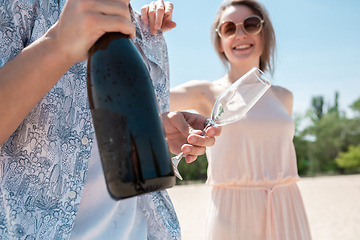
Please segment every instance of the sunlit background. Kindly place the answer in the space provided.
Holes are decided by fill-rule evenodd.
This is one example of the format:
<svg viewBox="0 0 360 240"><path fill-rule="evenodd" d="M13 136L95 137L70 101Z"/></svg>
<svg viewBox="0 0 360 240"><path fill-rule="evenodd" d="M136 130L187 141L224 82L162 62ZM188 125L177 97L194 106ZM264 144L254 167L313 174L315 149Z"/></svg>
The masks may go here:
<svg viewBox="0 0 360 240"><path fill-rule="evenodd" d="M294 140L296 151L298 172L302 179L298 184L303 198L313 238L317 240L346 240L359 239L360 233L360 206L358 202L360 194L360 99L352 108L348 107L360 98L360 0L335 1L331 0L261 0L267 9L274 26L277 39L277 57L274 76L272 78L273 83L289 89L294 95L294 118L298 124ZM210 41L210 26L216 14L220 0L172 0L175 7L173 19L179 24L174 30L165 33L170 59L170 75L172 87L193 79L214 81L224 75L225 71L214 50ZM190 184L169 189L169 193L176 209L181 225L183 239L204 239L203 233L206 211L205 204L210 198L210 188L200 184ZM180 162L179 171L188 182L201 179L205 182L207 165L206 155L191 164ZM138 10L147 0L132 0L133 7ZM336 105L335 96L336 92L340 95ZM311 104L314 98L316 104Z"/></svg>
<svg viewBox="0 0 360 240"><path fill-rule="evenodd" d="M277 55L274 75L272 79L274 85L279 85L292 91L294 95L294 113L304 114L311 104L311 98L317 96L324 96L325 106L334 104L335 92L339 91L339 104L340 110L345 111L349 118L353 113L349 106L360 97L360 30L360 1L356 0L337 1L331 0L261 0L268 11L274 26L277 40ZM178 25L175 29L164 34L167 41L170 60L170 69L171 87L195 79L213 81L225 75L225 70L214 50L210 41L210 26L222 1L216 0L173 0L174 8L173 19ZM150 2L146 0L132 0L131 3L134 9L140 11L141 6Z"/></svg>
<svg viewBox="0 0 360 240"><path fill-rule="evenodd" d="M360 74L360 33L359 29L360 21L360 0L348 0L344 2L329 0L260 0L265 6L273 23L277 40L277 54L274 74L271 78L274 85L278 85L288 89L294 94L293 114L296 124L296 130L294 141L297 157L298 171L301 176L324 174L360 173ZM174 7L173 20L179 25L174 29L164 34L167 41L170 61L170 82L173 87L193 79L214 81L226 74L225 69L212 46L210 39L210 27L222 0L196 0L192 1L180 0L173 0ZM189 179L206 178L207 161L201 159L195 163L198 167L180 163L179 169L189 174ZM139 11L144 4L149 3L144 0L132 0L132 6ZM341 156L342 152L348 152L349 156ZM358 146L352 150L350 146ZM190 177L192 171L194 171L194 176Z"/></svg>

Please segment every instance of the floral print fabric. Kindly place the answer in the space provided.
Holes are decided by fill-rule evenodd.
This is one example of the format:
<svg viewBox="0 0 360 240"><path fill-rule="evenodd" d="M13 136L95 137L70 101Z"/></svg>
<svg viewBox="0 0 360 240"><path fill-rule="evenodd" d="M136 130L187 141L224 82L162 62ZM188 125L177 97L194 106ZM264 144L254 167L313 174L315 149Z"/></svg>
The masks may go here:
<svg viewBox="0 0 360 240"><path fill-rule="evenodd" d="M34 108L8 140L0 148L0 240L11 239L69 239L76 215L85 181L94 137L94 130L87 100L86 71L86 60L75 64ZM0 67L13 58L24 48L43 35L58 19L65 0L3 0L0 9ZM132 16L138 28L134 42L139 45L149 60L149 68L161 113L169 110L169 74L167 52L164 40L160 34L153 36L141 24L137 23L139 16L135 11ZM148 217L148 224L154 228L149 227L148 239L159 239L153 229L166 228L169 235L165 234L163 239L172 238L176 239L180 238L180 228L170 198L165 191L143 195L138 198L144 208L144 213Z"/></svg>

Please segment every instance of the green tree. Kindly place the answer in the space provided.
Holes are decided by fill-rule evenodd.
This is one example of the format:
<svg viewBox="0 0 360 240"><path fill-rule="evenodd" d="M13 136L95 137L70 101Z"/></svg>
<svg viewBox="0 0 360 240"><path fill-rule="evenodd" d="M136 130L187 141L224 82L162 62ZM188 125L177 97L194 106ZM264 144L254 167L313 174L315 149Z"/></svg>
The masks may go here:
<svg viewBox="0 0 360 240"><path fill-rule="evenodd" d="M348 151L346 152L340 152L339 156L335 159L335 161L339 167L346 169L353 170L359 169L360 167L360 144L356 146L350 145Z"/></svg>
<svg viewBox="0 0 360 240"><path fill-rule="evenodd" d="M339 94L337 91L335 94L335 102L333 106L328 109L328 112L339 113L339 106L338 102L339 98Z"/></svg>
<svg viewBox="0 0 360 240"><path fill-rule="evenodd" d="M312 100L312 109L315 114L315 116L318 118L316 119L321 119L321 118L323 114L324 108L323 110L324 106L324 100L322 96L317 96L319 97L313 97Z"/></svg>
<svg viewBox="0 0 360 240"><path fill-rule="evenodd" d="M310 118L311 124L306 128L302 134L305 136L311 136L314 141L308 141L308 148L309 168L311 173L319 172L332 172L341 171L338 167L334 160L340 151L344 148L347 130L346 126L347 120L344 113L339 111L338 104L339 95L336 91L335 96L335 102L333 106L329 107L327 111L325 110L323 97L313 97L311 107L308 111L306 116Z"/></svg>
<svg viewBox="0 0 360 240"><path fill-rule="evenodd" d="M346 135L346 119L344 116L340 116L335 112L327 112L320 120L316 122L314 134L315 132L316 141L311 143L312 147L311 149L314 159L316 159L318 165L317 170L321 172L334 172L338 170L337 166L334 161L338 154L344 146L345 139Z"/></svg>
<svg viewBox="0 0 360 240"><path fill-rule="evenodd" d="M304 118L298 113L294 113L295 131L295 133L293 141L295 147L296 153L297 162L298 174L302 176L304 175L308 175L309 171L309 165L310 167L309 160L309 151L308 142L305 137L304 131L301 131L300 128L301 123Z"/></svg>
<svg viewBox="0 0 360 240"><path fill-rule="evenodd" d="M360 98L356 101L350 106L356 114L355 113L355 117L346 120L346 135L344 145L342 149L341 150L342 152L346 152L348 151L348 147L352 145L355 146L359 144L360 144Z"/></svg>
<svg viewBox="0 0 360 240"><path fill-rule="evenodd" d="M353 103L350 107L351 108L353 108L351 109L359 114L360 114L360 97L358 100Z"/></svg>

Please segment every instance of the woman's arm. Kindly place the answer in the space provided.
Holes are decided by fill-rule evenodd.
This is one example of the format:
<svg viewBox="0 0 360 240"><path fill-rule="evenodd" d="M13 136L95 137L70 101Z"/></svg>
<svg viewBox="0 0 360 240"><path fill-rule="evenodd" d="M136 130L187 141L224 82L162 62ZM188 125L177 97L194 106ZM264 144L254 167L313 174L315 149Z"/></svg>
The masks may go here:
<svg viewBox="0 0 360 240"><path fill-rule="evenodd" d="M185 160L189 163L195 160L197 156L205 153L207 147L214 145L215 141L215 136L219 136L221 132L221 127L211 127L206 130L206 136L201 136L200 134L204 128L207 117L197 114L186 112L170 112L162 114L162 119L166 136L166 139L168 143L169 149L172 153L178 154L182 152L186 154Z"/></svg>
<svg viewBox="0 0 360 240"><path fill-rule="evenodd" d="M170 92L170 111L190 110L195 110L199 113L205 116L209 117L211 113L213 104L215 100L214 95L215 95L212 91L212 83L207 81L199 80L192 80L171 89Z"/></svg>

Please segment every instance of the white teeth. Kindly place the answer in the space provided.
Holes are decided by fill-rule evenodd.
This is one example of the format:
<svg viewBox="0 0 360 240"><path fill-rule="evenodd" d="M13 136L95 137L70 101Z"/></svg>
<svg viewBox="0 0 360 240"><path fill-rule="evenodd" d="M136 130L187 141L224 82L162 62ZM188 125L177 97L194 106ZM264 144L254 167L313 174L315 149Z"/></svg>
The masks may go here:
<svg viewBox="0 0 360 240"><path fill-rule="evenodd" d="M235 49L245 49L250 47L250 45L238 45L240 46L236 46Z"/></svg>

